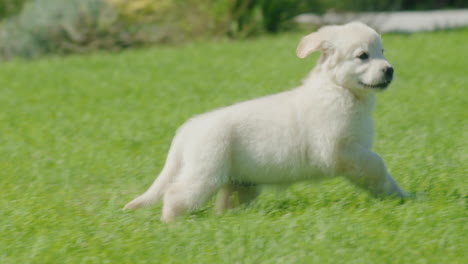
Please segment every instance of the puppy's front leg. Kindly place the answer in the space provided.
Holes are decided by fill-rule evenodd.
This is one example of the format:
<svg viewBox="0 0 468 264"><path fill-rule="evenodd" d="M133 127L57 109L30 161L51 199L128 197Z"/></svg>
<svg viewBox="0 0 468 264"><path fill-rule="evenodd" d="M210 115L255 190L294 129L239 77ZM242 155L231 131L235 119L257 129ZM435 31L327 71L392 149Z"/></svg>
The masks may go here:
<svg viewBox="0 0 468 264"><path fill-rule="evenodd" d="M362 147L356 145L350 148L349 148L342 153L339 168L341 173L342 173L352 182L359 186L369 190L374 196L397 196L403 198L407 195L400 188L396 182L388 172L383 161L379 155Z"/></svg>

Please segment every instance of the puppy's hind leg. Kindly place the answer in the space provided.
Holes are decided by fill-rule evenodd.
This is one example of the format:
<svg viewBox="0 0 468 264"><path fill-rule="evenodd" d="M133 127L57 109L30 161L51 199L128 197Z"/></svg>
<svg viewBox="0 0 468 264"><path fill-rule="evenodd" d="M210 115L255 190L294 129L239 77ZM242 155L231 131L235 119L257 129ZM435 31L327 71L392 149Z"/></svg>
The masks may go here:
<svg viewBox="0 0 468 264"><path fill-rule="evenodd" d="M216 203L216 209L218 214L222 214L225 210L229 209L234 208L240 205L249 203L255 199L260 193L260 189L258 185L252 184L245 184L231 183L223 186L220 191L217 198Z"/></svg>
<svg viewBox="0 0 468 264"><path fill-rule="evenodd" d="M189 211L192 211L197 209L205 203L221 186L218 182L212 181L203 181L183 180L172 183L167 190L164 196L164 202L161 221L165 222L169 222L174 220L178 217Z"/></svg>

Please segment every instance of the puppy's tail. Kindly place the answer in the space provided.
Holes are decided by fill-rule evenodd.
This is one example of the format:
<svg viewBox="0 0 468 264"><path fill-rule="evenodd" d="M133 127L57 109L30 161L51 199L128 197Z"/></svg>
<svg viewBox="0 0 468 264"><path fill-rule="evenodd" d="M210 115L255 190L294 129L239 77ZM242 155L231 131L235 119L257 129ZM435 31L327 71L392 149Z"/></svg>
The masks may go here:
<svg viewBox="0 0 468 264"><path fill-rule="evenodd" d="M163 169L159 175L148 190L144 193L125 205L124 209L136 209L142 207L148 207L156 203L161 200L168 185L173 181L177 174L179 167L180 163L178 158L175 152L175 148L171 147L165 164Z"/></svg>

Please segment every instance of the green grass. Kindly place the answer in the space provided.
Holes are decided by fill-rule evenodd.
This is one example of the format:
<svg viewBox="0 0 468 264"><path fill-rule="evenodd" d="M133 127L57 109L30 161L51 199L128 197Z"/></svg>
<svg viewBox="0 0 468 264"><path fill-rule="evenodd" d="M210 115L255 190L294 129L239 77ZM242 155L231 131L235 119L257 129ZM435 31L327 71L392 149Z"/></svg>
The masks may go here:
<svg viewBox="0 0 468 264"><path fill-rule="evenodd" d="M231 211L222 216L215 216L212 203L174 223L164 224L159 222L161 206L130 212L120 211L124 204L146 189L161 169L175 129L192 115L222 106L295 87L315 63L316 56L302 61L293 54L300 35L284 35L240 42L198 43L176 48L164 47L120 53L45 59L32 62L14 62L0 65L0 263L464 263L468 263L467 186L467 91L468 81L466 55L468 51L468 30L408 35L384 35L386 55L396 69L396 80L389 90L379 95L374 115L376 128L375 150L383 157L391 173L405 190L418 194L418 198L405 202L375 199L339 178L319 183L299 183L283 192L268 190L252 205Z"/></svg>

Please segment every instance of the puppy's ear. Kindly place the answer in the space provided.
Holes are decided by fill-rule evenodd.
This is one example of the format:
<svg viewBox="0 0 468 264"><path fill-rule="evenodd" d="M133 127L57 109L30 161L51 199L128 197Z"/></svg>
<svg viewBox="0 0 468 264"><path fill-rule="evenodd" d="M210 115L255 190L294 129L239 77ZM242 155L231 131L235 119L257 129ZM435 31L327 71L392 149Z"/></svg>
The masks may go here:
<svg viewBox="0 0 468 264"><path fill-rule="evenodd" d="M330 36L330 31L331 27L324 27L318 31L310 34L302 38L297 48L296 53L297 56L302 59L306 57L310 54L316 51L320 51L324 52L330 48L331 48L331 44L329 40Z"/></svg>

